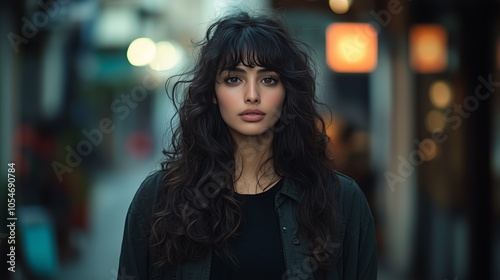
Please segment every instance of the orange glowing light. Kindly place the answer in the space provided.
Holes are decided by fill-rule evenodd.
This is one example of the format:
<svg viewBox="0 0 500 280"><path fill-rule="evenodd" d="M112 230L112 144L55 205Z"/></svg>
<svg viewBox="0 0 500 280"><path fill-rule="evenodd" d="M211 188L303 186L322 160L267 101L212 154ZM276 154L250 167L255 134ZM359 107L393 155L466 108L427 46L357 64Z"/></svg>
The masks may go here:
<svg viewBox="0 0 500 280"><path fill-rule="evenodd" d="M414 71L421 73L432 73L441 72L445 70L448 64L448 50L447 43L448 39L446 30L441 26L436 24L422 24L413 26L410 30L409 36L410 52L410 63Z"/></svg>
<svg viewBox="0 0 500 280"><path fill-rule="evenodd" d="M333 23L327 27L326 34L326 61L328 66L333 70L337 72L342 72L359 73L370 72L374 70L377 64L377 51L378 37L376 30L372 25L363 23Z"/></svg>

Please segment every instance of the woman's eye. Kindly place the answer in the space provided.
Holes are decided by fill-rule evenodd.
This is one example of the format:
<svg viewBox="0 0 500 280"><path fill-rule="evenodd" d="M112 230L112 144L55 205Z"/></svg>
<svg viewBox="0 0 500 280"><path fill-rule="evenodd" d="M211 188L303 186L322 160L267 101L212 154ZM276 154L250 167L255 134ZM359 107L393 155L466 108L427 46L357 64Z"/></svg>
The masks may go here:
<svg viewBox="0 0 500 280"><path fill-rule="evenodd" d="M277 83L278 81L278 80L272 77L267 77L265 78L261 81L265 84L269 85L273 85Z"/></svg>
<svg viewBox="0 0 500 280"><path fill-rule="evenodd" d="M228 84L235 84L239 82L240 80L239 78L235 77L229 77L225 79L225 82Z"/></svg>

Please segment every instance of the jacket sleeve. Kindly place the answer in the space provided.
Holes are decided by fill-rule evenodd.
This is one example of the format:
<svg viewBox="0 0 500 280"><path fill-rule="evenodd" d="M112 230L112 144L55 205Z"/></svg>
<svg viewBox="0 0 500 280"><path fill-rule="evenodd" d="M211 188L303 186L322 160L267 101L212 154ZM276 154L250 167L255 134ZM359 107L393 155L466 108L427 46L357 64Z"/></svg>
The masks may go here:
<svg viewBox="0 0 500 280"><path fill-rule="evenodd" d="M141 185L131 202L126 216L118 270L118 280L127 280L131 279L142 280L150 279L150 260L149 239L151 227L151 219L153 211L154 199L154 195L156 187L152 182L151 178L147 178Z"/></svg>
<svg viewBox="0 0 500 280"><path fill-rule="evenodd" d="M343 275L342 279L351 279L366 280L377 279L377 255L374 220L364 194L354 180L350 179L346 180L344 179L340 181L343 194L342 200L344 217L346 223L345 238L344 236L342 261L343 269Z"/></svg>
<svg viewBox="0 0 500 280"><path fill-rule="evenodd" d="M377 260L376 255L377 255L375 235L375 230L373 218L364 221L361 226L360 231L359 237L358 264L358 279L377 279Z"/></svg>

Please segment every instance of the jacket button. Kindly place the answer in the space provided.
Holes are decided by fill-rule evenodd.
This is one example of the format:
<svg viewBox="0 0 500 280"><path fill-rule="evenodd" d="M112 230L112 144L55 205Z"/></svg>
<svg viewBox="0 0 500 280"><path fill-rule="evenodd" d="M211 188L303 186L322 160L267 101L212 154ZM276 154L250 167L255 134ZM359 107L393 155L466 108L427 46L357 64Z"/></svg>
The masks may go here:
<svg viewBox="0 0 500 280"><path fill-rule="evenodd" d="M286 234L287 228L283 226L282 229L283 234Z"/></svg>
<svg viewBox="0 0 500 280"><path fill-rule="evenodd" d="M299 245L300 243L301 242L297 239L293 239L292 243L294 244L292 245Z"/></svg>

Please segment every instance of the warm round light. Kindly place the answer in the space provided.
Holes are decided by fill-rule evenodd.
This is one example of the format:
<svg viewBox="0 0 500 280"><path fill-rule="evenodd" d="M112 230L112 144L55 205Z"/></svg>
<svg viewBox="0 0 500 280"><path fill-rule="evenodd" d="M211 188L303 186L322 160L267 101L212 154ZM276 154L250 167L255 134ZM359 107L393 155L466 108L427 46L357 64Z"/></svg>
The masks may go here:
<svg viewBox="0 0 500 280"><path fill-rule="evenodd" d="M433 132L439 129L444 129L445 125L445 120L443 115L440 111L436 110L432 110L427 114L426 119L426 127L429 132Z"/></svg>
<svg viewBox="0 0 500 280"><path fill-rule="evenodd" d="M438 152L438 147L436 143L432 140L428 138L425 138L419 145L419 153L422 159L426 161L430 161L434 159L437 156Z"/></svg>
<svg viewBox="0 0 500 280"><path fill-rule="evenodd" d="M437 107L438 108L445 108L450 104L452 97L451 89L448 83L443 81L436 81L431 85L429 93L430 99L433 105Z"/></svg>
<svg viewBox="0 0 500 280"><path fill-rule="evenodd" d="M155 57L156 53L156 48L155 44L151 39L147 38L139 38L130 43L127 52L127 57L130 63L135 66L142 66L146 65L152 61Z"/></svg>
<svg viewBox="0 0 500 280"><path fill-rule="evenodd" d="M347 12L349 10L350 6L350 0L329 0L329 4L332 11L338 14L343 14Z"/></svg>
<svg viewBox="0 0 500 280"><path fill-rule="evenodd" d="M158 71L164 71L168 70L172 68L179 63L180 59L180 53L176 50L175 46L170 43L171 42L163 41L156 44L156 54L153 60L149 64L152 69Z"/></svg>

